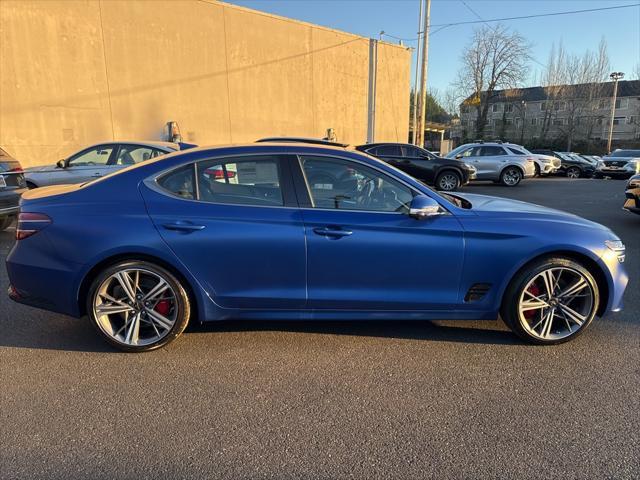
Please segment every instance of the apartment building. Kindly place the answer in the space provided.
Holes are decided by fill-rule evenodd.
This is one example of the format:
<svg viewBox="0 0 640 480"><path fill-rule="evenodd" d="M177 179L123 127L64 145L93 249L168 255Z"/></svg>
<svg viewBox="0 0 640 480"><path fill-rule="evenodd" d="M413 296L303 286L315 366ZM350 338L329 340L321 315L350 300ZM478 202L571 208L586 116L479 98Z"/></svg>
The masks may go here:
<svg viewBox="0 0 640 480"><path fill-rule="evenodd" d="M596 143L608 139L613 97L613 82L595 84L565 85L549 87L536 87L495 91L489 101L487 120L482 137L487 138L497 138L529 144L538 144L548 142L565 143L590 142ZM640 80L618 82L618 91L613 120L613 143L626 144L640 142ZM455 133L461 139L477 138L478 105L471 96L461 104L460 124Z"/></svg>

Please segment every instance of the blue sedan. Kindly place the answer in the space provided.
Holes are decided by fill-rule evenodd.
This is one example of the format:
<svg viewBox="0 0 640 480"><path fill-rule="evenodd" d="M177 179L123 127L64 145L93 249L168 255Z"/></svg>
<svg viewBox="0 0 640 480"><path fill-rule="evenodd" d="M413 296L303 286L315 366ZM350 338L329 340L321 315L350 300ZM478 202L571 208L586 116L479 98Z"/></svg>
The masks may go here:
<svg viewBox="0 0 640 480"><path fill-rule="evenodd" d="M517 201L471 194L439 194L394 167L355 150L299 143L261 143L252 145L194 149L164 156L85 184L47 187L29 191L23 196L16 233L17 241L7 259L11 297L14 301L77 317L87 316L103 338L119 349L139 352L163 347L181 334L189 321L204 322L229 319L391 319L502 319L519 336L535 344L558 344L580 335L596 316L619 310L628 279L624 269L625 249L619 238L606 227L567 213Z"/></svg>

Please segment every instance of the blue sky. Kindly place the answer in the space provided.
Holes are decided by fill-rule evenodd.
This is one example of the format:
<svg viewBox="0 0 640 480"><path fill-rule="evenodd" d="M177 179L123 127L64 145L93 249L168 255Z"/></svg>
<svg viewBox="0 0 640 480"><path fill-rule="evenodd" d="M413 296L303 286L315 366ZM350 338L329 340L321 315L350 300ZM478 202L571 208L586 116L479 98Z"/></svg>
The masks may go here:
<svg viewBox="0 0 640 480"><path fill-rule="evenodd" d="M552 44L561 42L569 53L582 53L587 49L596 50L602 37L606 40L613 70L627 72L627 78L634 78L632 73L640 60L640 6L631 8L561 16L508 21L503 23L519 32L533 44L533 57L542 64L546 63ZM380 31L402 38L416 38L419 0L227 0L232 3L369 37L377 38ZM475 11L481 18L486 19L634 4L639 4L640 0L436 0L432 0L431 25L479 19L468 7ZM447 27L431 36L429 58L429 86L444 91L454 78L459 66L459 57L464 47L469 41L474 29L482 24ZM531 73L532 82L542 67L534 61ZM409 46L416 46L416 41L404 43ZM397 41L387 37L387 41Z"/></svg>

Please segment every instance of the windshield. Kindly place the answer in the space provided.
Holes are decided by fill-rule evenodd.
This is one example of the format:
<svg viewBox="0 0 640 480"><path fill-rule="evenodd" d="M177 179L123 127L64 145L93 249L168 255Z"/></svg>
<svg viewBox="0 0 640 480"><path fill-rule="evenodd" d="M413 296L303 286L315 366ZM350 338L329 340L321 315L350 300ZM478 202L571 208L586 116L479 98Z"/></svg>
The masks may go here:
<svg viewBox="0 0 640 480"><path fill-rule="evenodd" d="M469 147L469 144L463 144L465 145L461 145L449 152L445 155L445 158L455 158L456 155L464 150Z"/></svg>
<svg viewBox="0 0 640 480"><path fill-rule="evenodd" d="M610 157L640 157L640 150L616 150L610 154Z"/></svg>
<svg viewBox="0 0 640 480"><path fill-rule="evenodd" d="M511 153L517 155L530 155L530 151L529 153L524 147L506 146L507 150Z"/></svg>

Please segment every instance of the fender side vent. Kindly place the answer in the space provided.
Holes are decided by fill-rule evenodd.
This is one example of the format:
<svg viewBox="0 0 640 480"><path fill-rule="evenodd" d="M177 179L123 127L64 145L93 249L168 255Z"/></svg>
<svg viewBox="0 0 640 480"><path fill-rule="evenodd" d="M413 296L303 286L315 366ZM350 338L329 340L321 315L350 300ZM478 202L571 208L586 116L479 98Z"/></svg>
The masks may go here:
<svg viewBox="0 0 640 480"><path fill-rule="evenodd" d="M464 300L466 302L473 302L481 300L488 292L491 288L491 284L485 283L478 283L473 285L472 285L466 294Z"/></svg>

